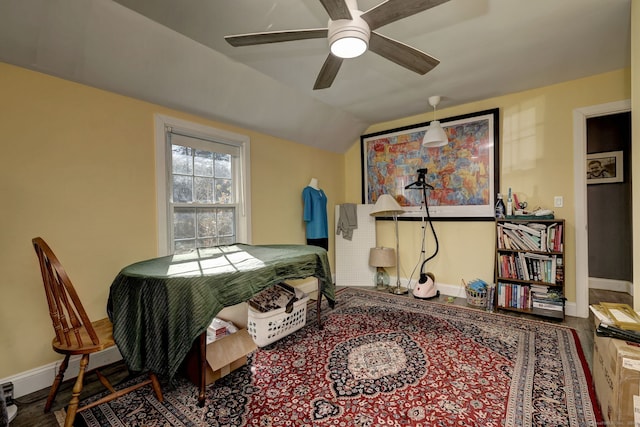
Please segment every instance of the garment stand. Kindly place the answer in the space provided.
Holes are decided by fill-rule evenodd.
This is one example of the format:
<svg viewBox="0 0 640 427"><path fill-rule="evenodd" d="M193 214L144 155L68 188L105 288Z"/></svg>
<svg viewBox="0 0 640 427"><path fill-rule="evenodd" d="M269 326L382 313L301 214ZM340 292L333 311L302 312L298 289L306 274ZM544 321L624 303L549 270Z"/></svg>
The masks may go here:
<svg viewBox="0 0 640 427"><path fill-rule="evenodd" d="M426 216L430 225L435 241L435 251L429 258L424 259L424 247L422 252L421 259L423 259L420 270L420 274L419 283L426 283L428 275L424 272L424 268L427 262L436 256L439 250L439 245L437 237L430 215L427 200L427 189L433 190L435 188L427 183L426 182L425 177L427 170L425 169L418 169L418 177L416 181L404 187L406 189L417 189L422 190L423 200L425 206Z"/></svg>

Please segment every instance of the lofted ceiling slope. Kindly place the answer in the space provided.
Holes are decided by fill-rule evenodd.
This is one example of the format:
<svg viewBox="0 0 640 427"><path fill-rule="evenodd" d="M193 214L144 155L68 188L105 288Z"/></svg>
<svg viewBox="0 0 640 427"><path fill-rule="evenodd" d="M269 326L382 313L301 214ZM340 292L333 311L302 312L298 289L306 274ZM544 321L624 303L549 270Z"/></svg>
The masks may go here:
<svg viewBox="0 0 640 427"><path fill-rule="evenodd" d="M380 28L377 32L428 53L442 62L426 75L415 74L370 51L355 59L345 60L331 88L313 91L313 84L328 53L327 39L305 40L234 48L224 41L224 35L255 32L327 27L329 17L319 0L236 0L229 2L206 0L6 0L0 1L0 61L16 65L301 143L335 152L345 152L371 124L432 111L426 99L433 94L443 96L439 109L624 68L630 65L630 0L453 0ZM379 4L382 0L359 0L359 10L366 10Z"/></svg>

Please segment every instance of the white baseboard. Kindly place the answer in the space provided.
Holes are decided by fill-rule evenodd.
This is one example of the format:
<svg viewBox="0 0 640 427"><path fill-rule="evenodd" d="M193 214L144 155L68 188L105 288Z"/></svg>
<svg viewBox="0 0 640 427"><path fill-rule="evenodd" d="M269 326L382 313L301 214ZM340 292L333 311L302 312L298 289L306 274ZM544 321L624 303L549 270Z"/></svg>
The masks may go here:
<svg viewBox="0 0 640 427"><path fill-rule="evenodd" d="M602 278L589 277L589 288L607 290L619 292L624 292L629 294L633 296L633 284L628 281L618 280Z"/></svg>
<svg viewBox="0 0 640 427"><path fill-rule="evenodd" d="M0 383L13 382L14 390L14 398L18 398L23 396L43 389L48 388L52 385L59 366L63 359L58 361L11 376L0 379ZM122 359L122 356L116 347L112 347L108 349L91 356L88 370L110 364ZM79 366L80 356L75 356L70 359L69 364L65 373L65 380L76 377L79 370Z"/></svg>

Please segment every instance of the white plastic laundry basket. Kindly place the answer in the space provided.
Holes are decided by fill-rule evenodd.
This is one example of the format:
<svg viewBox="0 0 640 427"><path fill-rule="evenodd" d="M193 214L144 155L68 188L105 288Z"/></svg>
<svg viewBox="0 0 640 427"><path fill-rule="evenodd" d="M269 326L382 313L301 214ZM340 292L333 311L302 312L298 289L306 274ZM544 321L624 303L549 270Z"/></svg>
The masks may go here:
<svg viewBox="0 0 640 427"><path fill-rule="evenodd" d="M296 288L296 297L299 299L293 303L293 309L290 313L286 313L285 307L265 312L260 312L249 306L247 329L256 344L261 347L268 345L289 334L303 327L306 323L306 317L307 303L310 296Z"/></svg>

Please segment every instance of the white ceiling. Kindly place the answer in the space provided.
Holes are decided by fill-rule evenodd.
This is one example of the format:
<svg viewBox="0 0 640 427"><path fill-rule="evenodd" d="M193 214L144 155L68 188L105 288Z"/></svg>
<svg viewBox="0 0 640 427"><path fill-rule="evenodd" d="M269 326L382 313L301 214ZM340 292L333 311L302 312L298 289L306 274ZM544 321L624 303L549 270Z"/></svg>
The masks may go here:
<svg viewBox="0 0 640 427"><path fill-rule="evenodd" d="M311 89L329 50L325 39L233 48L224 41L224 35L266 31L327 27L328 17L319 0L0 0L0 61L13 64L261 132L336 152L345 152L371 124L431 111L427 98L432 95L442 95L439 109L623 68L630 66L630 0L454 0L376 30L380 33L428 53L442 62L425 76L417 75L371 52L344 62L331 88L315 91ZM359 0L359 9L368 10L382 0Z"/></svg>

